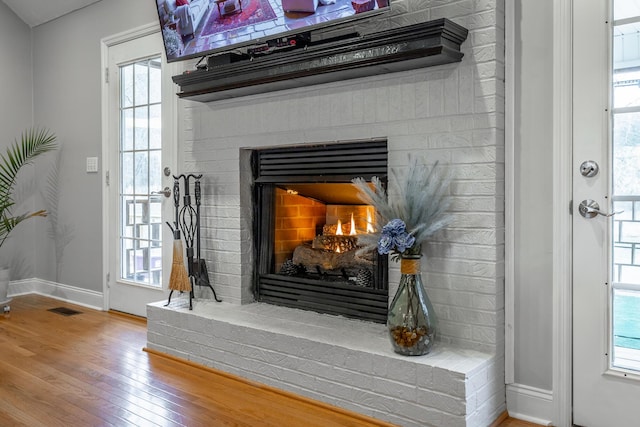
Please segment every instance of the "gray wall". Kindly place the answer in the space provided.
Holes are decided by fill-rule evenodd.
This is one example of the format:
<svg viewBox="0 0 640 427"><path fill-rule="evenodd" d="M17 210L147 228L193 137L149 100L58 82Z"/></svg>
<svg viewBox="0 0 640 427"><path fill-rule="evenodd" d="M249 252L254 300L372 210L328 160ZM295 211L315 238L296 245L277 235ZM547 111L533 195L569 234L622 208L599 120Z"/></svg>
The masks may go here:
<svg viewBox="0 0 640 427"><path fill-rule="evenodd" d="M158 20L151 0L141 1L111 0L97 3L33 29L35 120L40 123L54 129L63 145L63 155L60 182L60 216L68 221L74 228L74 238L65 250L61 271L57 280L64 284L101 292L103 284L102 269L102 233L101 174L86 174L86 157L101 156L101 59L100 40L105 37ZM55 258L49 246L36 245L37 264L36 277L55 281Z"/></svg>
<svg viewBox="0 0 640 427"><path fill-rule="evenodd" d="M4 151L7 146L20 137L21 133L33 124L32 60L31 55L31 29L16 16L4 3L0 1L0 55L2 62L0 69L0 79L3 83L3 100L0 104L0 150ZM34 260L32 256L23 256L31 253L35 235L33 228L24 224L12 232L11 239L6 242L0 255L0 265L12 266L12 278L19 278L23 272L33 272ZM23 196L15 200L23 199L18 212L32 211L35 204L33 197ZM25 169L22 178L32 178L36 172L33 167ZM18 259L22 260L20 267L13 265ZM29 183L30 179L20 180Z"/></svg>
<svg viewBox="0 0 640 427"><path fill-rule="evenodd" d="M515 21L516 26L515 47L516 98L515 107L515 251L515 382L521 384L548 390L552 389L552 360L551 347L552 325L552 218L551 211L553 190L552 173L552 51L553 0L530 1L520 0L515 2Z"/></svg>
<svg viewBox="0 0 640 427"><path fill-rule="evenodd" d="M1 104L0 125L2 132L2 139L0 143L0 147L4 147L22 132L26 128L32 124L32 113L33 109L32 94L31 33L29 27L20 20L4 3L0 1L0 54L3 59L0 69L0 79L3 83L3 94L4 100Z"/></svg>

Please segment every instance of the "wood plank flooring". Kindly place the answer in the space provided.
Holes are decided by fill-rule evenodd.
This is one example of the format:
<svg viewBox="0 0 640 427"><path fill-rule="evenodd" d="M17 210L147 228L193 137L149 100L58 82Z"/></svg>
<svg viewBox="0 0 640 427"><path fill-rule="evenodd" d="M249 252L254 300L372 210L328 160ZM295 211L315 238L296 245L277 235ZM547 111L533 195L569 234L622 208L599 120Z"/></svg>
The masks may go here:
<svg viewBox="0 0 640 427"><path fill-rule="evenodd" d="M256 426L275 427L386 426L390 424L314 401L170 358L143 351L146 340L146 325L144 320L118 314L97 311L36 295L25 295L12 300L10 316L0 317L0 425L5 426L180 426ZM47 311L58 307L66 307L82 312L76 315L66 316ZM507 419L499 427L530 427L534 425Z"/></svg>

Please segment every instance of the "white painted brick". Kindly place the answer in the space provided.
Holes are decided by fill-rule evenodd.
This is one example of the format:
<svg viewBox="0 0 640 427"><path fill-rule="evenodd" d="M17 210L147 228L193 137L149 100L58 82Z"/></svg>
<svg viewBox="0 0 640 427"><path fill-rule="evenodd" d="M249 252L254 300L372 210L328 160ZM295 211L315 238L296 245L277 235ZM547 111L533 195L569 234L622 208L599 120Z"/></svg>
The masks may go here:
<svg viewBox="0 0 640 427"><path fill-rule="evenodd" d="M431 6L432 8L433 4L432 0L411 0L408 2L409 6L409 10L413 11L424 10L428 10ZM395 7L395 2L394 5Z"/></svg>
<svg viewBox="0 0 640 427"><path fill-rule="evenodd" d="M494 262L489 262L474 260L465 260L463 259L451 260L439 258L432 258L429 263L428 273L447 273L457 275L462 275L480 278L485 278L490 279L495 278L500 267Z"/></svg>
<svg viewBox="0 0 640 427"><path fill-rule="evenodd" d="M497 286L497 279L489 278L474 277L444 273L438 273L431 271L425 271L423 274L423 281L427 288L431 287L454 290L457 291L464 291L476 293L489 293L496 292Z"/></svg>
<svg viewBox="0 0 640 427"><path fill-rule="evenodd" d="M498 67L495 62L485 62L487 63L477 64L476 69L476 75L479 80L486 80L493 79L497 78L499 74Z"/></svg>
<svg viewBox="0 0 640 427"><path fill-rule="evenodd" d="M426 391L419 394L417 403L424 406L437 409L448 414L454 415L466 415L466 405L464 399L455 398L449 395L429 391L429 392Z"/></svg>
<svg viewBox="0 0 640 427"><path fill-rule="evenodd" d="M496 51L496 44L488 44L490 45L478 46L473 48L469 53L469 58L474 62L479 63L483 63L492 62L499 58L501 54Z"/></svg>
<svg viewBox="0 0 640 427"><path fill-rule="evenodd" d="M474 104L474 112L479 113L504 112L504 98L493 95L487 95L489 96L476 97Z"/></svg>
<svg viewBox="0 0 640 427"><path fill-rule="evenodd" d="M387 396L393 396L394 398L412 402L416 402L421 399L417 396L424 394L418 392L417 386L405 384L400 382L384 379L378 379L373 382L371 390L376 393Z"/></svg>
<svg viewBox="0 0 640 427"><path fill-rule="evenodd" d="M461 1L456 1L440 2L436 1L432 2L432 19L458 17L472 14L474 10L473 2L469 0L465 0Z"/></svg>
<svg viewBox="0 0 640 427"><path fill-rule="evenodd" d="M452 203L449 210L453 212L462 211L489 212L504 212L504 198L501 196L496 197L495 195L479 196L472 195L474 196L455 196L451 197Z"/></svg>
<svg viewBox="0 0 640 427"><path fill-rule="evenodd" d="M471 329L481 326L495 326L496 322L496 317L494 313L470 309L469 308L449 306L445 316L440 316L441 319L462 324L472 324Z"/></svg>
<svg viewBox="0 0 640 427"><path fill-rule="evenodd" d="M456 292L445 289L429 288L428 291L428 296L434 305L439 307L446 306L456 305L456 306L472 308L472 294L468 292Z"/></svg>
<svg viewBox="0 0 640 427"><path fill-rule="evenodd" d="M476 121L476 115L466 114L460 114L462 115L453 116L448 118L449 123L451 131L456 131L473 130L474 128L478 128Z"/></svg>
<svg viewBox="0 0 640 427"><path fill-rule="evenodd" d="M498 16L498 13L494 10L490 10L484 12L476 13L465 16L465 17L459 21L465 24L460 24L470 29L476 29L499 26L498 23L503 20L502 15Z"/></svg>
<svg viewBox="0 0 640 427"><path fill-rule="evenodd" d="M428 136L428 148L448 148L469 147L473 146L473 135L471 131L463 131L465 132L450 133L452 132L433 134Z"/></svg>
<svg viewBox="0 0 640 427"><path fill-rule="evenodd" d="M437 391L458 397L464 397L465 393L465 378L464 374L441 369L433 369L433 390Z"/></svg>
<svg viewBox="0 0 640 427"><path fill-rule="evenodd" d="M472 341L472 326L465 324L450 322L443 319L439 319L439 325L442 335L447 334L443 337L441 337L442 340L449 339L454 339L461 340ZM443 314L442 310L437 313Z"/></svg>
<svg viewBox="0 0 640 427"><path fill-rule="evenodd" d="M504 227L504 217L499 213L459 213L457 214L452 214L452 220L451 225L454 227L487 228Z"/></svg>
<svg viewBox="0 0 640 427"><path fill-rule="evenodd" d="M504 307L504 294L493 295L489 295L475 294L472 296L473 302L473 307L478 308L476 309L493 310L500 309Z"/></svg>
<svg viewBox="0 0 640 427"><path fill-rule="evenodd" d="M497 336L497 331L495 326L490 327L488 326L484 327L476 325L472 326L472 340L483 343L488 344L497 344L498 341Z"/></svg>
<svg viewBox="0 0 640 427"><path fill-rule="evenodd" d="M483 195L487 196L496 195L504 195L504 187L500 182L492 181L456 181L451 184L451 193L458 196L463 196L467 195L471 196L476 195ZM494 154L489 150L481 153L481 154L485 154L490 157ZM474 154L470 154L471 157Z"/></svg>

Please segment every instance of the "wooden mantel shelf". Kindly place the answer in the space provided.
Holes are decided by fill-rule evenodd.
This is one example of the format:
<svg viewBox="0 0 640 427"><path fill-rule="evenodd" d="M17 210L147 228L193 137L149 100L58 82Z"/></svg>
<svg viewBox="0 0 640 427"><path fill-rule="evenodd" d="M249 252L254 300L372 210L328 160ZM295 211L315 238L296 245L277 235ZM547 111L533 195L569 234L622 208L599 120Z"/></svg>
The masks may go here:
<svg viewBox="0 0 640 427"><path fill-rule="evenodd" d="M463 56L459 48L467 36L467 29L446 19L440 19L384 31L364 36L356 36L328 42L309 44L306 48L279 52L259 57L237 61L203 70L190 71L173 77L173 81L181 87L178 97L197 101L206 102L342 80L427 67L461 61Z"/></svg>

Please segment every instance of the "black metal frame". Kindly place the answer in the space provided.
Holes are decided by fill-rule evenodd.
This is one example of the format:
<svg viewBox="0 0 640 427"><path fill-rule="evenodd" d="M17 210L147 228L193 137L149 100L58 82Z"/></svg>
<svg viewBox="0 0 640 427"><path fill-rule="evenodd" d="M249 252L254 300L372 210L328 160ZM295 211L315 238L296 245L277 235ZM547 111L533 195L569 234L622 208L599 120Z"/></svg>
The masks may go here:
<svg viewBox="0 0 640 427"><path fill-rule="evenodd" d="M174 238L180 239L180 231L186 244L187 265L189 278L191 283L191 290L189 293L189 309L193 309L194 290L195 286L206 286L210 288L216 301L221 302L216 293L209 280L208 273L204 259L201 258L201 215L200 210L202 193L200 180L202 174L197 175L193 174L182 174L178 176L173 175L174 181L173 191L174 195L175 217L175 224ZM179 208L180 185L180 179L182 179L184 184L183 208ZM190 179L194 179L194 187L195 209L191 203L190 186ZM171 289L166 306L170 304L173 291ZM167 222L170 228L172 226Z"/></svg>
<svg viewBox="0 0 640 427"><path fill-rule="evenodd" d="M382 323L386 321L388 301L388 257L378 255L374 275L374 284L372 288L359 287L349 284L348 280L334 282L317 279L273 274L275 259L274 253L275 223L274 195L277 184L292 183L350 183L355 176L369 179L376 175L385 183L387 178L387 161L388 153L386 140L367 140L344 143L318 144L257 150L252 153L252 164L254 176L254 246L256 265L254 272L254 295L257 300L269 303L339 315Z"/></svg>

